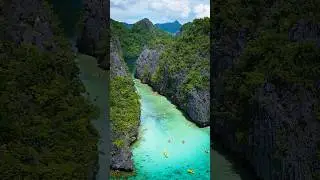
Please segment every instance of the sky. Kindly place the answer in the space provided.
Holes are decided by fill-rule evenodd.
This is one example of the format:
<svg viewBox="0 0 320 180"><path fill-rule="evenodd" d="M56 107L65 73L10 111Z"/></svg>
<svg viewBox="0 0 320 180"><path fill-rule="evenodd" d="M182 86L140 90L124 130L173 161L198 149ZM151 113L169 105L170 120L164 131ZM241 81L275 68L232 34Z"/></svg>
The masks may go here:
<svg viewBox="0 0 320 180"><path fill-rule="evenodd" d="M111 0L110 6L111 10L111 18L115 20L132 24L144 18L148 18L150 20L155 24L156 23L172 22L176 20L183 24L192 21L196 18L209 17L210 15L210 0Z"/></svg>

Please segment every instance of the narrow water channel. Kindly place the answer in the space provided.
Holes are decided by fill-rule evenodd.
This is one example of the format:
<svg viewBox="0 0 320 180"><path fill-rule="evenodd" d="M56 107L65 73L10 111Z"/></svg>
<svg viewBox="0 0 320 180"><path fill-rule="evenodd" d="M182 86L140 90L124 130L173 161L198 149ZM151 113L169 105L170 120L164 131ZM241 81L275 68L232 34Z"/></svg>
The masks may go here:
<svg viewBox="0 0 320 180"><path fill-rule="evenodd" d="M141 123L139 136L139 140L132 147L136 176L129 178L130 179L201 179L203 180L210 179L210 128L199 128L194 124L186 119L182 113L169 101L165 97L160 95L155 92L146 84L142 84L139 80L135 79L134 81L137 91L140 96L141 106Z"/></svg>
<svg viewBox="0 0 320 180"><path fill-rule="evenodd" d="M135 176L128 178L134 180L161 180L165 179L172 180L178 179L191 180L196 179L203 180L210 179L210 153L211 155L211 179L216 180L244 180L251 179L236 172L231 162L223 155L214 150L209 151L210 145L210 128L199 128L194 124L186 119L180 111L169 101L165 97L160 95L155 92L147 84L142 84L139 80L135 79L134 81L136 89L141 99L141 124L140 128L139 139L132 147L133 157L135 168ZM79 55L76 60L80 69L80 77L90 95L89 96L100 109L100 118L92 122L99 132L100 138L98 145L99 153L99 169L96 176L96 180L105 180L109 179L109 151L110 137L109 124L106 118L106 114L108 110L108 87L109 77L108 72L104 71L97 67L95 59L89 56L83 55ZM134 66L129 69L134 73ZM193 174L188 172L188 170L193 170Z"/></svg>
<svg viewBox="0 0 320 180"><path fill-rule="evenodd" d="M107 118L108 106L108 92L109 72L103 70L97 67L97 60L91 56L83 55L79 55L76 60L80 69L80 77L85 86L90 98L94 104L98 106L100 110L100 115L98 119L93 121L94 127L98 130L100 137L98 144L99 156L99 169L96 175L96 180L108 180L109 176L109 167L110 159L109 155L110 149L110 130L109 123Z"/></svg>

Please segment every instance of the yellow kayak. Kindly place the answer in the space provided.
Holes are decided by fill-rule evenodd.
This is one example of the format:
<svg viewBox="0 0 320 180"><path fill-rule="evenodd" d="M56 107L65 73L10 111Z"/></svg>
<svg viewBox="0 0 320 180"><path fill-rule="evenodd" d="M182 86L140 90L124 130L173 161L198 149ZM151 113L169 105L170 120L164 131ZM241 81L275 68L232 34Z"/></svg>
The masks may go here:
<svg viewBox="0 0 320 180"><path fill-rule="evenodd" d="M164 155L167 159L168 157L168 153L167 152L163 152Z"/></svg>
<svg viewBox="0 0 320 180"><path fill-rule="evenodd" d="M187 172L191 174L194 174L194 171L192 169L188 169Z"/></svg>

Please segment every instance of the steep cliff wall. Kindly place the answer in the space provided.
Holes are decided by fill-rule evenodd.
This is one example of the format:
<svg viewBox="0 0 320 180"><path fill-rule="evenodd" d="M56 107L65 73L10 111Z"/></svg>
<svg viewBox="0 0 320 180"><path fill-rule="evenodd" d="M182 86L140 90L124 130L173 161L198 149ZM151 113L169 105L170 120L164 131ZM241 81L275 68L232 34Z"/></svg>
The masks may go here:
<svg viewBox="0 0 320 180"><path fill-rule="evenodd" d="M118 38L113 38L110 43L110 61L111 68L110 75L111 79L118 76L123 77L128 77L129 75L127 66L123 59L123 54L121 48L120 42Z"/></svg>
<svg viewBox="0 0 320 180"><path fill-rule="evenodd" d="M0 175L1 179L94 179L97 166L98 153L97 148L98 136L90 121L96 117L94 113L95 107L82 95L85 91L78 75L79 71L74 60L70 45L58 26L59 22L47 1L33 0L6 0L0 2L0 67L1 85L0 104L1 108L0 115L0 138ZM77 131L71 130L75 128Z"/></svg>
<svg viewBox="0 0 320 180"><path fill-rule="evenodd" d="M13 0L10 2L2 2L1 7L1 14L2 18L0 21L1 28L0 33L1 39L15 42L16 44L27 43L33 44L42 50L46 49L51 51L56 50L57 46L55 42L54 36L59 33L57 21L53 13L50 9L50 5L44 1L30 0L23 1L19 0Z"/></svg>
<svg viewBox="0 0 320 180"><path fill-rule="evenodd" d="M109 38L107 37L107 33L109 18L109 5L110 1L100 0L94 0L96 1L88 0L83 0L83 8L81 20L79 27L79 33L77 42L77 46L79 50L79 52L96 57L98 59L98 63L103 65L101 67L105 68L109 68L109 62L104 62L107 61L106 55L108 55L107 48L104 46L102 47L104 51L99 53L99 43L109 42Z"/></svg>
<svg viewBox="0 0 320 180"><path fill-rule="evenodd" d="M271 180L281 179L292 180L307 180L316 178L319 173L320 161L316 154L319 150L320 128L319 116L317 117L319 102L319 88L316 83L319 79L319 49L315 48L319 45L319 26L307 16L302 15L304 11L315 12L315 5L277 1L269 1L262 4L238 4L226 1L218 5L217 1L215 5L215 17L213 31L214 40L212 50L213 74L211 87L213 88L212 139L218 140L227 148L249 161L260 179ZM247 13L236 11L232 15L226 13L226 7L238 9L243 8L248 8ZM235 20L238 16L243 18L241 22ZM286 16L280 15L286 11Z"/></svg>
<svg viewBox="0 0 320 180"><path fill-rule="evenodd" d="M185 31L176 39L172 41L172 44L158 43L153 48L145 48L139 57L136 63L136 71L135 76L151 86L157 91L167 97L190 117L190 120L194 122L201 127L208 126L210 121L209 114L209 101L210 97L209 92L209 42L208 29L206 29L206 22L209 22L209 19L204 19L200 20L195 20L194 23L184 26Z"/></svg>
<svg viewBox="0 0 320 180"><path fill-rule="evenodd" d="M132 154L130 146L137 138L138 134L138 130L140 119L140 106L133 82L133 80L129 72L126 64L123 59L123 55L121 47L118 38L112 38L110 45L110 53L111 73L110 71L111 79L111 92L110 90L111 98L111 121L112 131L111 138L112 142L111 155L111 161L110 168L114 170L133 171L134 167L133 168Z"/></svg>

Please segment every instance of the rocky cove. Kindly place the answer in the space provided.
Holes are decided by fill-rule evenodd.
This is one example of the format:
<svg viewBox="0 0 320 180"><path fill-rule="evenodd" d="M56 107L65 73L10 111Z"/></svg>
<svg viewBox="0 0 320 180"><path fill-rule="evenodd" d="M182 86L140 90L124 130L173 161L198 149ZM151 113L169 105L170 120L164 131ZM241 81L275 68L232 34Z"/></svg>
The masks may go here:
<svg viewBox="0 0 320 180"><path fill-rule="evenodd" d="M132 171L132 173L113 173L112 179L122 178L135 179L160 179L164 177L168 178L179 179L183 178L190 179L211 179L210 178L225 180L238 180L243 179L248 180L255 179L253 174L245 168L241 167L243 165L239 159L231 159L224 149L210 149L210 127L200 128L184 113L176 106L169 101L169 99L159 94L151 87L141 81L142 80L131 78L134 82L136 90L140 97L141 105L140 124L137 128L138 132L136 141L131 141L128 137L128 145L124 151L120 151L121 156L114 156L113 161L114 165L110 166L115 170L119 170ZM112 72L113 76L120 75L131 75L127 70L126 65L122 58L118 58L120 53L112 53L111 69L118 70L117 74ZM113 45L121 43L116 40L111 44L112 50L120 50ZM195 174L189 174L187 169L192 169ZM135 65L130 69L139 71ZM209 162L211 156L213 161ZM166 153L168 157L163 154Z"/></svg>
<svg viewBox="0 0 320 180"><path fill-rule="evenodd" d="M77 5L80 1L71 1L70 8L84 9L79 26L73 29L72 37L64 37L55 16L60 6L53 1L21 0L1 1L0 24L1 58L6 58L1 65L11 70L1 71L1 76L15 83L3 84L5 96L0 97L9 101L0 101L8 111L0 117L11 117L5 124L1 124L2 136L0 148L1 166L1 177L9 179L20 178L38 179L40 177L72 178L76 175L78 179L91 178L106 179L109 168L107 142L108 137L114 140L111 149L111 168L126 171L132 171L137 167L141 173L144 157L136 158L140 151L139 147L151 146L150 139L139 139L139 134L144 135L144 126L139 120L149 116L143 103L147 103L148 98L165 101L179 116L178 124L191 125L184 128L190 129L204 139L203 146L208 142L206 129L210 124L212 146L217 146L216 141L232 154L235 154L252 167L252 171L261 179L309 180L319 177L320 162L319 157L320 141L319 104L319 20L314 15L318 14L317 1L310 3L276 0L258 4L239 5L230 0L214 1L213 9L215 17L212 24L196 22L197 26L188 23L177 36L178 41L170 45L160 39L157 47L150 45L140 49L140 45L151 41L152 37L139 44L129 44L131 48L127 49L128 42L120 38L112 41L110 57L108 51L109 40L105 38L104 32L107 27L108 1L83 1L82 5ZM103 108L107 100L103 98L109 91L104 89L104 74L100 80L93 71L98 71L96 59L102 69L109 69L109 56L111 61L111 76L122 84L116 90L123 90L121 96L126 97L130 94L128 103L124 104L130 115L127 119L131 123L122 125L126 134L113 131L109 137L108 118L103 118ZM90 126L87 116L69 124L75 113L82 113L91 108L85 102L77 103L82 87L76 83L78 78L70 47L66 40L72 38L73 51L77 45L80 53L92 55L97 59L81 56L81 79L95 102L102 110L100 116L94 124L104 142L100 141ZM223 151L214 149L210 151L216 159L212 165L214 177L227 179L231 176L218 175L223 171L232 174L237 174ZM188 46L193 44L202 45L201 49L209 47L207 39L197 43L187 32L194 35L201 31L201 37L212 37L211 50L200 51L195 47ZM135 57L133 61L137 60L136 76L141 82L131 76L127 68L126 57ZM141 37L156 32L151 23L146 20L139 23L149 30L141 32L139 27L133 27ZM200 82L207 82L210 72L206 68L210 58L212 63L210 88L212 91L210 104L209 88L205 88ZM170 123L159 124L154 132L160 132L161 128L175 132L175 128L166 128ZM23 119L23 126L6 126ZM231 8L243 10L234 12L231 16L225 12ZM157 115L149 122L158 122L163 116ZM70 102L67 107L63 107L55 102ZM142 104L139 104L138 95L144 92ZM209 104L212 106L210 122L208 113ZM161 147L168 146L168 141L161 141ZM15 44L11 50L4 42ZM179 173L185 173L185 168L195 168L183 166ZM162 150L156 157L163 158ZM70 130L71 127L79 127L77 131ZM198 25L207 27L194 30ZM206 149L201 156L206 159ZM167 149L169 158L172 150ZM64 21L63 14L58 21ZM238 22L237 17L242 17L242 21ZM68 92L73 90L72 94L57 92ZM152 96L159 92L162 96ZM46 171L38 171L38 166ZM100 94L98 100L94 93ZM133 49L139 51L127 53ZM53 161L46 157L55 157ZM53 71L57 76L52 78ZM163 135L163 140L169 138ZM2 157L4 152L10 152ZM47 83L45 87L40 83ZM54 96L54 100L47 99ZM15 119L18 113L20 118Z"/></svg>
<svg viewBox="0 0 320 180"><path fill-rule="evenodd" d="M164 157L160 155L155 156L154 151L150 150L149 152L143 148L148 149L155 147L150 147L150 143L147 143L146 147L142 146L138 146L135 144L145 144L141 139L149 138L143 136L142 127L145 127L148 123L146 115L145 99L143 91L138 87L142 87L133 77L129 71L128 66L125 61L126 48L123 48L122 44L126 42L126 39L122 39L115 36L112 39L110 46L111 54L110 52L111 76L111 81L114 79L115 84L119 79L127 79L130 81L134 82L136 91L140 98L141 108L138 113L139 113L138 119L134 119L134 121L138 121L135 126L129 129L126 133L122 133L114 129L112 138L114 142L112 146L111 159L111 169L123 171L133 171L133 169L139 178L141 174L141 166L137 166L135 159L140 159L144 156L141 154L132 154L130 146L137 147L132 149L133 152L145 151L143 154L150 156L148 161L152 162L152 160L162 159ZM173 101L178 99L171 99L174 95L179 99L185 98L190 99L187 104L177 103L177 107L185 110L185 115L194 122L201 127L209 126L209 90L199 89L199 92L204 94L197 93L198 88L194 88L191 94L180 96L181 92L174 88L170 96L167 94L164 95ZM134 70L133 74L144 83L147 83L152 86L151 81L152 72L155 72L155 69L160 67L158 63L159 57L161 53L156 50L153 51L146 48L142 50L141 54L134 64L130 64L130 69ZM149 121L157 123L175 122L174 117L178 115L173 115L166 118L164 112L159 111L160 114L154 114L158 111L153 110L150 112L154 113L153 117L164 116L163 118L151 118ZM156 33L157 31L151 22L147 19L143 19L134 25L133 29L138 26L145 28L151 34ZM175 80L171 79L157 84L163 84L162 90L158 89L153 89L161 94L169 91L174 85L167 88L166 85ZM161 130L161 127L155 126L149 131L154 132L158 132L162 134L166 132L174 132L185 126L183 124L182 127L176 127L176 130L174 129ZM152 142L163 141L169 143L162 138L169 138L171 137L161 135L157 138L153 136L155 138L145 141ZM146 82L146 77L142 77L140 73L141 69L142 69L152 71L147 74L142 74L149 76L148 82ZM207 170L199 172L200 174L207 173L205 177L209 178L209 164L203 168L207 168ZM151 107L156 105L158 100L153 100L153 101L146 103L151 105ZM181 123L185 121L183 115L181 114L177 121ZM122 146L118 146L116 139L120 139L124 140ZM207 156L209 153L209 140L208 138L206 150L200 150L203 151L207 151ZM114 114L111 118L111 121L115 123L112 119L116 119L118 115ZM209 156L203 160L209 161ZM149 168L153 168L155 166L150 164ZM205 134L209 139L209 133ZM187 158L185 155L179 158ZM167 167L163 163L162 168ZM115 102L115 109L118 103ZM177 86L178 87L182 86L182 83ZM200 142L202 137L198 137ZM164 144L159 143L159 145L164 146ZM170 143L166 145L170 148ZM177 152L180 148L176 148ZM198 130L195 129L195 134ZM133 88L129 85L131 90ZM137 142L134 141L138 138ZM153 52L150 55L149 52ZM210 61L207 58L206 61ZM205 95L202 98L201 95ZM142 134L138 134L139 131Z"/></svg>
<svg viewBox="0 0 320 180"><path fill-rule="evenodd" d="M113 171L111 178L148 179L158 179L161 177L172 177L178 179L182 178L193 179L208 179L211 177L219 179L253 179L254 176L245 169L235 167L231 160L225 155L223 150L210 149L209 104L209 89L196 87L185 96L181 88L188 79L186 75L187 71L183 71L175 72L169 75L169 67L165 67L159 76L164 77L161 82L155 83L154 78L159 68L163 67L161 63L160 57L165 47L161 44L159 48L149 47L145 46L136 60L129 59L128 63L124 57L125 52L121 45L122 41L115 37L110 43L111 51L110 57L111 63L111 78L126 77L133 81L136 93L138 94L141 106L139 113L139 126L135 126L130 131L129 135L120 135L125 141L124 146L120 148L113 144L111 167ZM203 69L204 76L208 76L209 72ZM214 159L210 165L210 154ZM188 172L188 170L192 170L194 174ZM203 61L209 61L209 59L203 59ZM132 173L120 173L124 171ZM152 24L148 21L146 24ZM116 139L117 135L112 138Z"/></svg>
<svg viewBox="0 0 320 180"><path fill-rule="evenodd" d="M132 79L135 83L135 87L141 99L141 109L140 126L137 127L138 131L137 141L133 142L128 151L121 151L122 156L114 156L113 163L117 164L120 170L132 171L135 173L124 175L120 173L111 177L111 179L115 179L123 177L130 179L159 179L163 177L177 179L183 178L192 179L210 179L210 154L215 160L211 162L213 178L225 180L229 179L236 180L244 178L247 179L253 179L249 173L242 169L241 176L231 162L215 150L210 150L210 128L200 128L195 124L190 121L166 98L154 92L152 88L137 79ZM118 72L117 75L123 75L126 68L114 67L125 63L114 62L114 57L111 65L111 69L125 70L122 72ZM187 171L189 169L193 169L195 173L190 175ZM122 159L118 157L126 157L126 159ZM166 152L168 157L164 156ZM116 169L116 166L110 165Z"/></svg>
<svg viewBox="0 0 320 180"><path fill-rule="evenodd" d="M151 49L145 48L137 60L136 65L135 72L135 76L143 82L149 84L154 90L167 97L183 111L185 112L189 119L201 127L205 127L209 125L210 121L210 115L209 111L210 107L210 95L209 89L197 89L195 88L188 92L188 94L184 94L179 88L186 79L186 73L183 69L172 76L169 76L168 69L170 67L165 67L164 72L158 76L162 76L162 80L158 82L151 81L152 76L154 76L159 65L160 58L162 51L161 49ZM185 101L182 96L187 96Z"/></svg>

